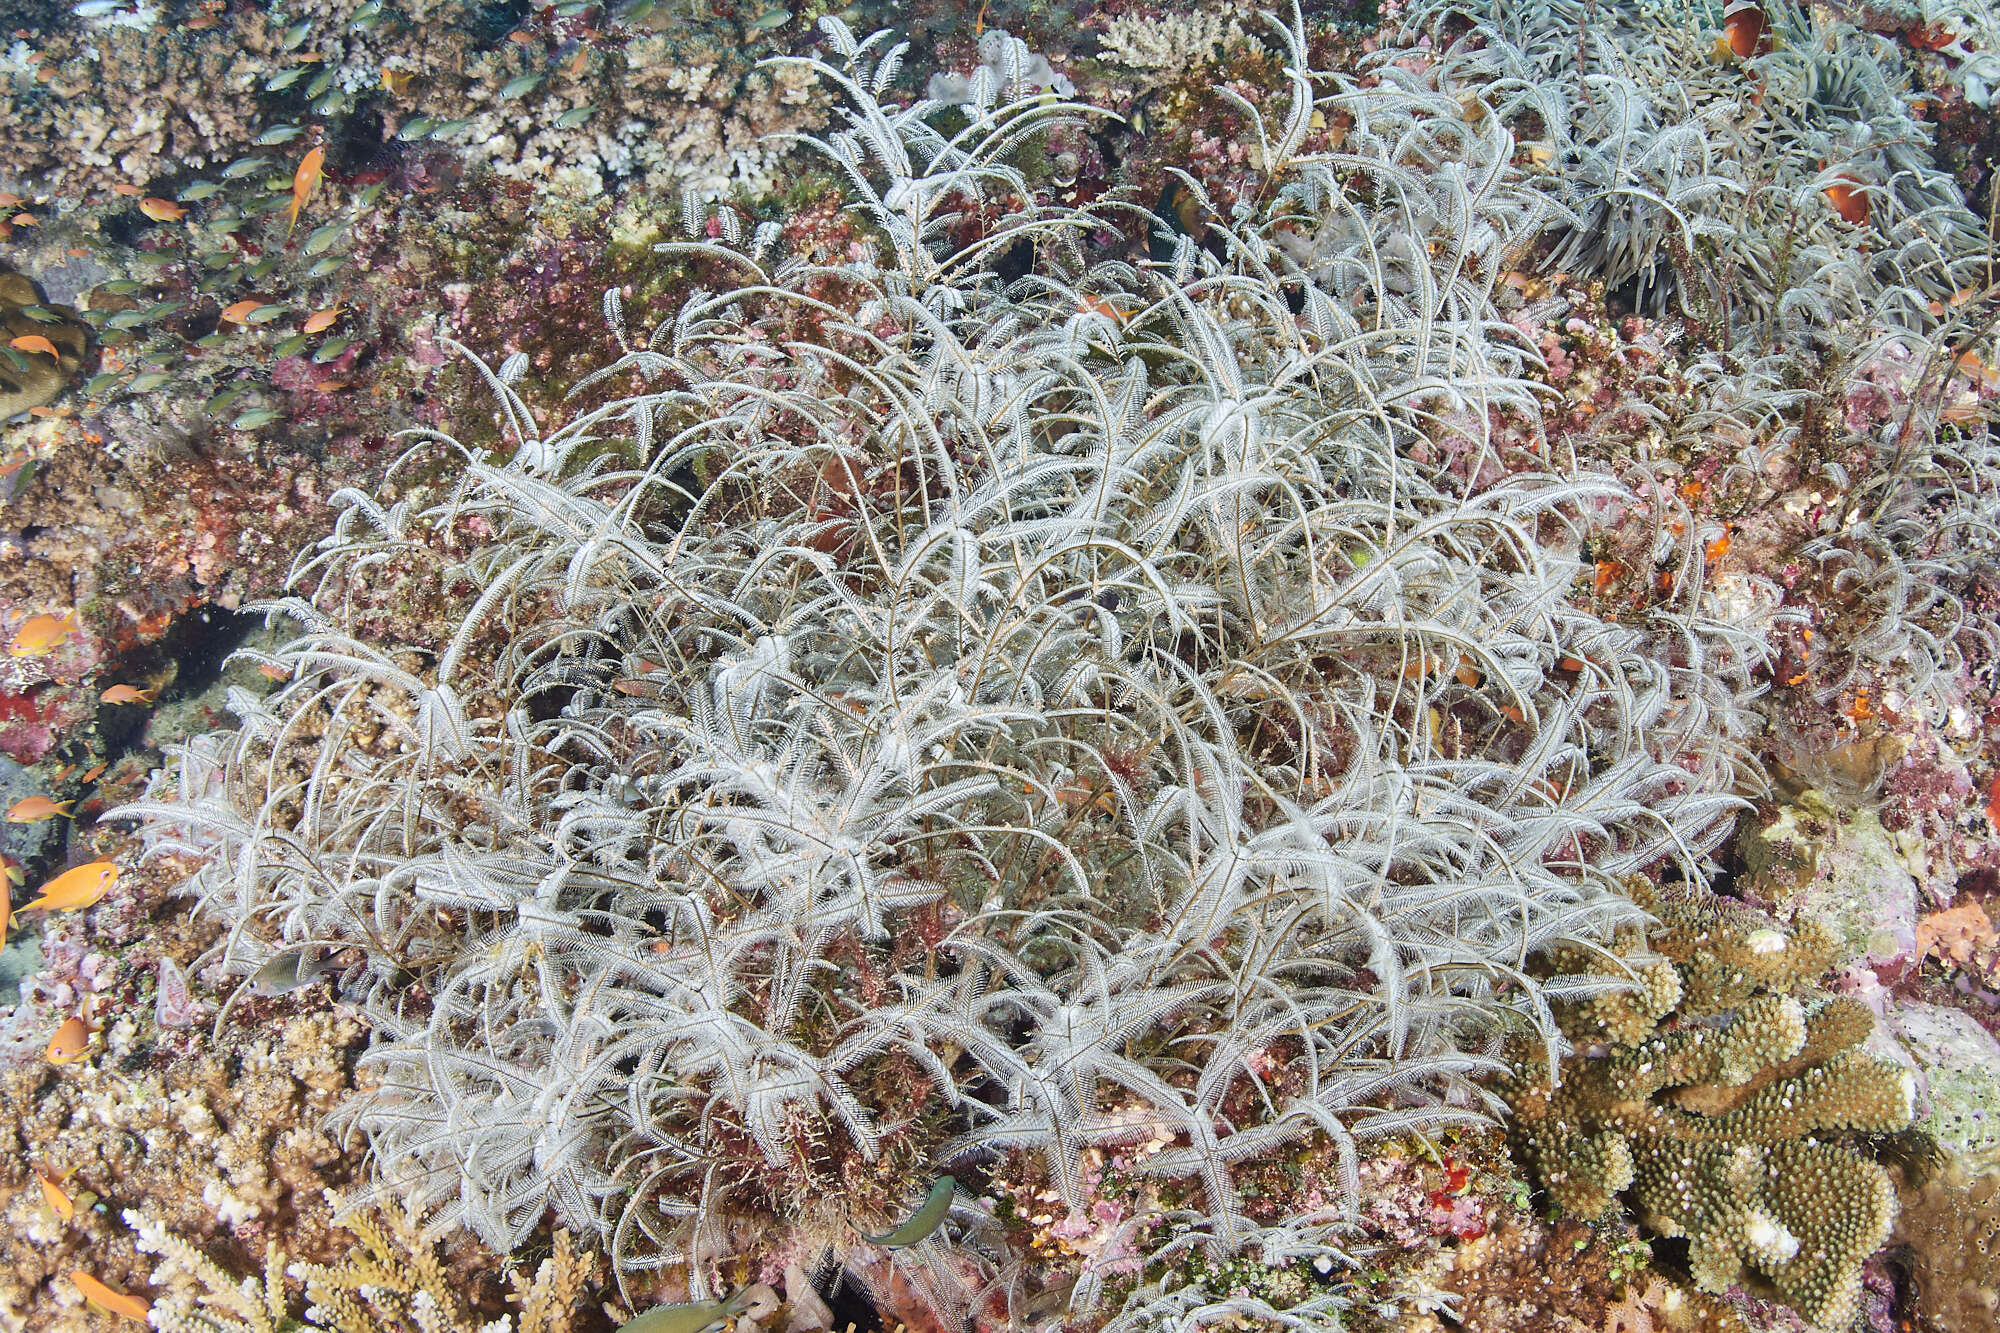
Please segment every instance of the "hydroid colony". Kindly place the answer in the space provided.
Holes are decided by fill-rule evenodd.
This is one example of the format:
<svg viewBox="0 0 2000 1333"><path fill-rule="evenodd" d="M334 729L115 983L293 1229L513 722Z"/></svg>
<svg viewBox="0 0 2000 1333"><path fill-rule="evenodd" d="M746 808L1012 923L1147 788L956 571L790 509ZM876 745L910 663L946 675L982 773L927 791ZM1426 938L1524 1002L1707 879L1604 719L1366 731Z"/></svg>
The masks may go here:
<svg viewBox="0 0 2000 1333"><path fill-rule="evenodd" d="M1445 8L1427 15L1435 56L1377 63L1366 79L1310 71L1295 31L1283 88L1244 113L1269 187L1222 217L1188 179L1216 240L1152 266L1089 258L1098 229L1148 221L1034 203L1018 150L1091 110L1021 86L1025 47L974 73L962 108L893 95L903 50L824 20L841 128L807 145L836 165L873 244L863 254L786 253L778 227L689 203L689 240L662 247L712 283L643 337L605 297L622 356L584 381L625 391L546 433L510 386L520 364L484 365L513 453L504 464L426 432L404 460L394 503L347 491L337 532L297 564L276 694L235 697L240 729L189 743L133 816L155 849L192 852L200 909L227 923L226 963L247 976L287 950L328 950L375 1026L368 1091L349 1108L387 1188L511 1250L547 1218L602 1238L625 1271L684 1267L699 1294L758 1219L767 1245L853 1245L938 1174L1031 1153L1068 1209L1087 1204L1086 1150L1153 1135L1167 1145L1143 1160L1163 1203L1118 1322L1191 1327L1229 1313L1324 1325L1347 1303L1340 1246L1366 1141L1491 1114L1504 1038L1562 1054L1554 1007L1613 983L1549 972L1640 919L1622 876L1700 872L1757 780L1744 744L1767 641L1702 598L1698 546L1668 529L1657 479L1521 459L1540 422L1536 349L1495 302L1503 271L1534 261L1585 266L1657 305L1721 246L1749 293L1714 311L1724 337L1655 434L1742 428L1767 453L1791 438L1760 429L1809 394L1772 356L1848 368L1933 345L1928 302L1966 280L1966 215L1948 184L1911 166L1868 187L1883 215L1937 222L1902 250L1861 259L1823 219L1777 256L1711 220L1740 185L1705 103L1664 115L1636 105L1645 76L1570 69L1561 6L1464 43ZM1591 549L1649 498L1672 595L1628 624L1593 611ZM1233 1172L1309 1139L1335 1148L1331 1204L1253 1221ZM1983 504L1984 456L1897 447L1926 512ZM1855 487L1871 515L1828 536L1848 558L1915 570L1900 499ZM1187 1256L1309 1273L1283 1302L1166 1277ZM1901 636L1846 644L1855 659L1921 642L1944 664L1956 631L1904 590ZM921 1246L939 1300L954 1303L940 1237ZM1087 1269L1066 1298L1088 1310L1107 1276ZM1780 211L1825 186L1781 175ZM1610 26L1591 61L1634 60ZM977 1224L960 1252L1003 1261Z"/></svg>

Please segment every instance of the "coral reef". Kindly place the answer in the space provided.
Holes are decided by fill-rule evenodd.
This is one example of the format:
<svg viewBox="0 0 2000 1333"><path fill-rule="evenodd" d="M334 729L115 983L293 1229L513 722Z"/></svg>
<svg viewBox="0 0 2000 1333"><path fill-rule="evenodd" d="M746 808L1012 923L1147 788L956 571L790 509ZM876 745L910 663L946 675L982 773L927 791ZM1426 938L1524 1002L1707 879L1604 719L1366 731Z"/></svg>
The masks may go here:
<svg viewBox="0 0 2000 1333"><path fill-rule="evenodd" d="M207 1032L158 1030L140 996L151 971L137 976L98 951L78 960L104 1030L88 1061L55 1069L42 1062L40 1047L58 1020L48 1020L31 1035L32 1044L0 1078L0 1126L4 1126L7 1227L0 1243L0 1309L16 1326L54 1333L83 1333L100 1329L65 1276L81 1268L129 1292L145 1290L146 1270L117 1219L117 1208L141 1203L180 1235L260 1245L277 1234L290 1253L329 1263L345 1248L331 1236L323 1189L350 1180L354 1166L319 1123L353 1089L347 1065L361 1034L358 1025L325 1012L296 1014L273 1029L243 1028L205 1051ZM74 1197L89 1191L98 1202L63 1220L50 1212L34 1173L61 1180Z"/></svg>
<svg viewBox="0 0 2000 1333"><path fill-rule="evenodd" d="M532 1269L515 1272L507 1302L518 1309L495 1320L467 1305L467 1293L436 1254L436 1245L415 1213L375 1212L345 1206L330 1197L337 1225L359 1243L335 1262L286 1266L283 1250L275 1243L267 1249L261 1278L232 1279L201 1251L142 1210L127 1210L125 1218L138 1234L140 1248L163 1259L150 1280L164 1293L151 1303L148 1322L163 1333L277 1333L284 1329L330 1330L339 1333L374 1333L387 1328L415 1328L447 1333L565 1333L590 1319L583 1298L596 1259L577 1251L566 1231L555 1234L551 1254ZM307 1304L300 1314L288 1291L287 1276L303 1285Z"/></svg>
<svg viewBox="0 0 2000 1333"><path fill-rule="evenodd" d="M1960 1157L1924 1179L1905 1174L1901 1189L1902 1203L1894 1232L1895 1256L1907 1269L1925 1328L1941 1333L1974 1333L1994 1327L2000 1310L2000 1174Z"/></svg>
<svg viewBox="0 0 2000 1333"><path fill-rule="evenodd" d="M41 407L58 398L83 363L87 352L87 330L75 320L73 311L47 305L36 285L21 273L0 271L0 331L9 342L0 352L0 420ZM47 346L37 348L32 343L38 339Z"/></svg>
<svg viewBox="0 0 2000 1333"><path fill-rule="evenodd" d="M1908 1071L1860 1051L1873 1025L1867 1009L1851 999L1801 996L1833 961L1832 939L1811 921L1788 931L1760 912L1716 899L1702 889L1633 883L1634 895L1662 920L1650 941L1662 960L1640 965L1635 988L1576 1006L1574 1039L1606 1048L1566 1057L1557 1084L1540 1064L1527 1065L1507 1093L1517 1132L1550 1196L1568 1212L1587 1219L1603 1216L1628 1187L1648 1224L1663 1235L1689 1237L1691 1276L1703 1291L1724 1292L1749 1268L1771 1279L1786 1299L1818 1327L1843 1327L1858 1311L1862 1263L1883 1242L1894 1216L1895 1198L1885 1170L1837 1141L1843 1133L1903 1130L1913 1120L1913 1084Z"/></svg>
<svg viewBox="0 0 2000 1333"><path fill-rule="evenodd" d="M1066 1213L1085 1216L1084 1151L1158 1134L1136 1171L1159 1184L1159 1214L1120 1325L1341 1308L1334 1239L1355 1198L1358 1142L1481 1116L1498 1033L1557 1045L1548 992L1522 962L1637 921L1619 877L1716 847L1735 808L1737 707L1757 658L1695 611L1634 630L1575 604L1594 516L1627 495L1606 475L1486 474L1480 414L1534 414L1525 354L1489 307L1491 264L1532 240L1544 217L1497 124L1468 138L1458 104L1407 78L1360 87L1307 73L1296 33L1286 94L1253 118L1272 190L1152 271L1084 254L1113 217L1036 203L1006 152L1083 109L976 80L970 127L945 135L935 105L884 102L902 55L826 22L840 62L799 65L844 94L841 129L812 143L841 173L871 238L841 254L782 252L783 228L691 203L675 255L716 286L637 338L613 289L603 308L625 355L581 383L628 388L548 430L514 391L528 358L486 369L514 455L499 466L430 431L379 499L352 492L335 535L300 558L283 611L305 632L262 660L289 681L267 700L238 695L239 731L189 742L147 800L125 808L152 849L204 861L184 891L229 928L221 967L242 976L302 947L328 951L372 1024L368 1091L347 1106L393 1188L511 1249L551 1211L629 1270L680 1268L699 1296L746 1220L779 1252L848 1254L941 1165L1031 1153ZM1253 1216L1238 1171L1299 1141L1326 1145L1336 1164L1322 1205ZM1368 111L1335 160L1307 151L1316 76ZM1297 268L1273 242L1297 215L1366 196ZM423 637L371 628L411 572L440 596ZM1245 1264L1312 1275L1238 1296L1223 1280ZM957 1259L912 1260L948 1308ZM1445 166L1421 187L1399 165L1414 141ZM1469 452L1421 449L1444 420ZM1032 267L1010 283L992 270L1025 247Z"/></svg>
<svg viewBox="0 0 2000 1333"><path fill-rule="evenodd" d="M785 59L828 6L340 0L8 7L19 27L0 57L0 244L24 276L7 337L49 336L0 354L0 502L0 626L73 609L85 632L3 668L0 741L14 795L77 798L77 823L7 827L30 883L94 855L126 855L119 889L81 917L35 919L8 956L25 989L0 1029L27 1165L101 1197L57 1229L21 1167L4 1318L82 1328L76 1257L126 1293L146 1286L118 1210L188 1239L155 1307L163 1319L287 1323L300 1292L195 1279L197 1248L236 1269L334 1262L323 1185L363 1183L320 1115L366 1133L387 1228L413 1203L535 1258L556 1223L602 1244L634 1308L782 1280L797 1328L833 1321L811 1281L844 1272L892 1323L1308 1324L1721 1328L1742 1312L1653 1270L1623 1224L1538 1221L1489 1124L1504 1049L1525 1141L1556 1198L1601 1213L1628 1169L1645 1218L1712 1288L1761 1276L1826 1320L1884 1296L1884 1180L1848 1136L1905 1116L1901 1076L1857 1049L1871 1006L1946 1147L1977 1153L1993 1132L1994 971L1996 565L1990 99L1999 33L1979 6L1428 0L1371 35L1314 6L1285 30L1211 7L917 4L895 52L827 24L832 60ZM501 1313L493 1257L461 1236L434 1270L411 1317L475 1327ZM276 597L297 638L259 639L219 688L202 658L248 620L193 618ZM94 816L191 730L143 804L144 870ZM870 1247L944 1171L959 1180L943 1229L909 1249ZM152 1167L109 1137L162 1099L193 1128ZM1942 1202L1927 1203L1919 1291L1950 1310ZM100 701L114 679L175 692L144 724ZM35 1064L70 1017L99 1028L78 1066ZM1723 880L1775 920L1674 885ZM314 981L282 997L242 980L270 968Z"/></svg>

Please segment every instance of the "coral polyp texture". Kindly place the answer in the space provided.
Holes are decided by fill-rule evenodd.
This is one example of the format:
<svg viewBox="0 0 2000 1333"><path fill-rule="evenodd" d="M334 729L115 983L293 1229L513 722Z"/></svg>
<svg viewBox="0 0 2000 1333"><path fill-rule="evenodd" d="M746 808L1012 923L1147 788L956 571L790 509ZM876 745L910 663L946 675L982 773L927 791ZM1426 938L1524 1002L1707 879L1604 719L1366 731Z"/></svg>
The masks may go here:
<svg viewBox="0 0 2000 1333"><path fill-rule="evenodd" d="M1579 606L1584 540L1627 491L1609 475L1490 469L1489 421L1536 416L1530 356L1490 304L1497 266L1532 242L1547 215L1497 120L1469 128L1456 101L1412 78L1384 77L1336 160L1308 145L1315 87L1301 57L1257 124L1271 195L1160 266L1083 260L1094 231L1135 220L1036 205L1008 154L1087 110L1051 99L982 68L963 109L882 101L902 54L827 23L838 62L805 65L845 97L844 127L810 144L840 168L869 242L840 255L784 252L776 228L690 204L690 240L665 247L711 285L642 339L606 294L622 357L587 378L627 392L545 433L510 387L518 360L485 372L515 452L498 463L425 431L379 498L348 491L336 533L299 560L284 612L302 631L263 664L290 680L265 700L238 693L239 730L193 740L133 807L151 847L203 860L184 890L229 927L224 965L246 975L297 949L326 960L375 1027L348 1122L368 1134L384 1186L510 1250L552 1213L630 1271L682 1267L700 1292L746 1218L786 1243L858 1251L935 1174L1026 1152L1072 1215L1086 1209L1085 1150L1158 1136L1136 1169L1156 1187L1123 1319L1195 1322L1270 1303L1165 1278L1189 1251L1308 1275L1271 1286L1301 1318L1339 1308L1336 1230L1353 1209L1358 1141L1484 1115L1503 1035L1558 1053L1551 996L1610 983L1541 981L1530 960L1638 921L1620 877L1714 848L1738 807L1735 735L1753 657L1698 611L1631 629ZM1336 1147L1324 1205L1254 1222L1237 1196L1236 1169L1311 1136ZM1309 275L1271 241L1300 217L1325 218ZM427 639L382 635L388 620L432 624ZM993 270L1016 254L1034 262L1010 283ZM947 1262L926 1279L950 1303ZM1108 1285L1086 1271L1080 1306Z"/></svg>
<svg viewBox="0 0 2000 1333"><path fill-rule="evenodd" d="M1872 1014L1855 1000L1812 994L1833 956L1830 937L1810 924L1788 930L1756 911L1684 885L1658 890L1635 880L1633 894L1663 922L1651 941L1662 958L1639 968L1640 988L1569 1008L1565 1015L1580 1052L1564 1060L1558 1085L1540 1065L1529 1065L1508 1092L1517 1131L1549 1195L1565 1210L1589 1220L1606 1215L1629 1187L1645 1220L1663 1235L1689 1237L1691 1275L1706 1291L1725 1292L1749 1268L1769 1278L1786 1300L1819 1327L1845 1327L1859 1310L1862 1262L1884 1242L1896 1213L1896 1194L1885 1170L1839 1141L1843 1135L1900 1131L1912 1122L1914 1085L1909 1070L1860 1051L1873 1026Z"/></svg>

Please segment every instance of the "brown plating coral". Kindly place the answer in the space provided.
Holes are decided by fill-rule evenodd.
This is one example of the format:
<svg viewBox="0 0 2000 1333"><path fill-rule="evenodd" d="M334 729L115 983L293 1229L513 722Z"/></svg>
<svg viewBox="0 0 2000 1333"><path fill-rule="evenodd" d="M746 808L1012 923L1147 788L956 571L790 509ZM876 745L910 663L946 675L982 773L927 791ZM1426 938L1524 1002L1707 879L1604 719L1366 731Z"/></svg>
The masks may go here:
<svg viewBox="0 0 2000 1333"><path fill-rule="evenodd" d="M1638 968L1640 987L1578 1006L1569 1027L1582 1053L1564 1059L1558 1085L1542 1069L1524 1067L1509 1091L1519 1136L1551 1196L1567 1211L1588 1218L1603 1217L1629 1188L1644 1220L1663 1235L1688 1237L1691 1275L1701 1289L1721 1293L1749 1269L1771 1280L1785 1299L1816 1325L1839 1325L1852 1316L1860 1289L1860 1265L1884 1240L1895 1214L1895 1196L1885 1171L1836 1140L1841 1133L1897 1131L1911 1123L1912 1087L1905 1071L1860 1052L1872 1019L1856 1001L1800 994L1826 966L1831 944L1811 922L1787 931L1760 913L1687 886L1660 890L1634 884L1633 896L1662 919L1652 943L1666 958Z"/></svg>

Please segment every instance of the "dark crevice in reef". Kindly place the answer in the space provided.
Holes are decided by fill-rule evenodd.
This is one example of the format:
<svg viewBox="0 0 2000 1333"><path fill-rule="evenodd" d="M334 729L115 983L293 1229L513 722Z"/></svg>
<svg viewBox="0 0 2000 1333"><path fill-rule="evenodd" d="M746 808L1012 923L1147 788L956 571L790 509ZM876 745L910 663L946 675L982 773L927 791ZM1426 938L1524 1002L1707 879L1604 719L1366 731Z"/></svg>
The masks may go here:
<svg viewBox="0 0 2000 1333"><path fill-rule="evenodd" d="M862 1286L843 1269L836 1269L830 1290L821 1289L820 1293L832 1312L831 1326L836 1329L851 1329L858 1333L872 1333L876 1330L887 1330L890 1326L866 1295ZM824 1288L825 1284L816 1283L815 1288Z"/></svg>
<svg viewBox="0 0 2000 1333"><path fill-rule="evenodd" d="M169 698L185 698L198 694L216 685L226 661L264 621L261 614L228 610L214 605L200 606L175 621L157 648L161 657L175 661L179 667Z"/></svg>

